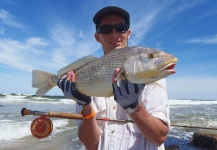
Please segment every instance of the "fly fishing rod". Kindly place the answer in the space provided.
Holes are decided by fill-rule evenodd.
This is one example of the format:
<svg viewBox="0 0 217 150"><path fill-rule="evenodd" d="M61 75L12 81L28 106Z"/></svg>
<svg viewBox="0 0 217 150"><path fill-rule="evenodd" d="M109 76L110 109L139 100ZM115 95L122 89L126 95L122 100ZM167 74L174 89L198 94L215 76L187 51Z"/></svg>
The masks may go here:
<svg viewBox="0 0 217 150"><path fill-rule="evenodd" d="M37 118L33 120L33 121L31 124L30 130L33 136L40 139L43 138L44 138L50 135L53 129L53 124L51 120L47 117L63 118L68 119L72 119L83 120L83 119L82 115L78 114L67 113L57 112L45 112L33 110L34 111L24 108L21 111L21 115L23 116L30 115L34 115L41 116ZM117 120L106 118L96 118L96 120L109 121L117 122L122 123L130 122L133 123L133 121L131 120Z"/></svg>
<svg viewBox="0 0 217 150"><path fill-rule="evenodd" d="M53 129L53 124L51 120L47 117L63 118L68 119L72 119L83 120L83 119L82 115L78 114L67 113L57 112L45 112L33 110L34 111L24 108L21 111L21 115L24 116L28 115L32 115L41 116L37 118L33 120L33 121L31 124L30 130L33 136L40 139L43 138L44 138L50 135ZM189 126L181 125L171 124L171 126L187 128L195 128L206 129L217 130L217 128L207 127ZM96 120L109 121L117 122L122 123L126 123L130 122L131 123L135 123L131 120L117 120L106 118L96 118Z"/></svg>
<svg viewBox="0 0 217 150"><path fill-rule="evenodd" d="M180 125L174 124L169 125L171 126L178 127L189 128L193 128L204 129L217 130L217 128L215 127L208 127L194 126Z"/></svg>

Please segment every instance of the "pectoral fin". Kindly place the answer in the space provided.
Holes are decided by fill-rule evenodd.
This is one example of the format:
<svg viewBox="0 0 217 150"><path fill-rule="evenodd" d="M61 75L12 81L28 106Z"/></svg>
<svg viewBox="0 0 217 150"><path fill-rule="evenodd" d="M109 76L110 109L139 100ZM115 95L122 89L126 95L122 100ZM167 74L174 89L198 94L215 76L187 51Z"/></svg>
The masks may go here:
<svg viewBox="0 0 217 150"><path fill-rule="evenodd" d="M124 73L122 69L121 68L116 78L115 79L117 83L118 86L120 86L120 85L123 79L124 80L125 80L124 75Z"/></svg>

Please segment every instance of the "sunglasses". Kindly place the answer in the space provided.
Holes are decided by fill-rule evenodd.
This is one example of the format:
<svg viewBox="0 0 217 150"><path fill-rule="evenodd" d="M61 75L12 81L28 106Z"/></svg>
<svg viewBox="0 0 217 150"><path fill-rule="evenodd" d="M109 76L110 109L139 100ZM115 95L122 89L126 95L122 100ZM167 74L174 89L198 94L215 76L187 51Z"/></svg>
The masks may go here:
<svg viewBox="0 0 217 150"><path fill-rule="evenodd" d="M98 30L97 28L97 33L107 34L111 33L113 29L117 30L115 31L121 33L126 32L129 28L129 26L125 23L118 23L120 24L110 25L105 25L99 26Z"/></svg>

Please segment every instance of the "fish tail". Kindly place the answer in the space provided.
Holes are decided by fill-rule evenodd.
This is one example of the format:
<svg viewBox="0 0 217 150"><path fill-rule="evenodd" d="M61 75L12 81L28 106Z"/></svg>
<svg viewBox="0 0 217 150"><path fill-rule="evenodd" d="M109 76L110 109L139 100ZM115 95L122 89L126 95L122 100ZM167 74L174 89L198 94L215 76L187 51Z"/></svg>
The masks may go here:
<svg viewBox="0 0 217 150"><path fill-rule="evenodd" d="M42 96L44 95L51 89L55 86L56 86L59 79L59 77L57 75L53 74L43 71L37 70L33 70L32 73L32 87L37 88L39 89L36 91L36 95L38 96Z"/></svg>

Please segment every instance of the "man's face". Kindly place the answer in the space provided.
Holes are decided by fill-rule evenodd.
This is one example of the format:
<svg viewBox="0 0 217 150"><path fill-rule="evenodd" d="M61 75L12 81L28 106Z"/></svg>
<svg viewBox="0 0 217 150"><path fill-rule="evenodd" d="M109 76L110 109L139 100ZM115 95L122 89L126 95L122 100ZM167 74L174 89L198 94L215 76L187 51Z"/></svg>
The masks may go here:
<svg viewBox="0 0 217 150"><path fill-rule="evenodd" d="M124 48L122 47L127 47L129 36L130 38L130 29L128 29L128 31L120 33L113 29L111 33L105 34L99 33L95 33L95 37L98 42L101 43L102 46L104 51L104 54L106 54L111 51L115 49ZM102 18L100 26L105 25L113 25L121 23L125 23L125 21L123 17L117 14L111 14Z"/></svg>

